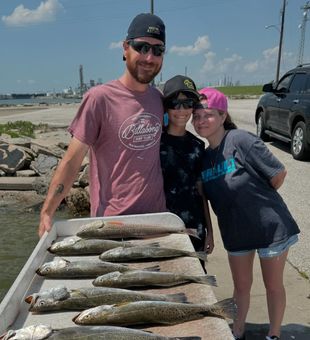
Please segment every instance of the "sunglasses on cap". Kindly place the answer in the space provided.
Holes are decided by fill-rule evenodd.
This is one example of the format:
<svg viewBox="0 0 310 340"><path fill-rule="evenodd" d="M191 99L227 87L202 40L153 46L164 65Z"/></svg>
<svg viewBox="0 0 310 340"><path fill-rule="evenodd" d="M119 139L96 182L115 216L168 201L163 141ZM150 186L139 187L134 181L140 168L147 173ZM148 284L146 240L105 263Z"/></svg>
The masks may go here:
<svg viewBox="0 0 310 340"><path fill-rule="evenodd" d="M155 44L153 45L143 41L128 40L127 42L129 46L130 46L137 52L141 54L146 54L151 50L152 50L152 54L157 57L159 57L163 55L165 51L165 46L160 44Z"/></svg>
<svg viewBox="0 0 310 340"><path fill-rule="evenodd" d="M195 100L193 99L189 99L189 98L187 99L176 99L169 101L166 103L166 107L169 109L173 109L178 110L181 108L182 105L183 109L190 109L194 107L195 105Z"/></svg>

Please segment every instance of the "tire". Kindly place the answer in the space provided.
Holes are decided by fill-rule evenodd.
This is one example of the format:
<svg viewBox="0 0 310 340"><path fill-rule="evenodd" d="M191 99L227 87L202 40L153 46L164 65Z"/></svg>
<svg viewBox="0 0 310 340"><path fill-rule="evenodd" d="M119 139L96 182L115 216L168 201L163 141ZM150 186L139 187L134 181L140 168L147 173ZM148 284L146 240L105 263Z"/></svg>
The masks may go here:
<svg viewBox="0 0 310 340"><path fill-rule="evenodd" d="M270 140L270 136L265 133L265 129L263 117L263 112L259 112L261 113L258 113L257 123L256 128L256 132L257 136L261 138L264 142L266 142Z"/></svg>
<svg viewBox="0 0 310 340"><path fill-rule="evenodd" d="M306 131L306 126L304 122L298 122L294 128L291 141L291 153L294 159L299 160L304 160L308 159L310 154L309 145L307 144Z"/></svg>

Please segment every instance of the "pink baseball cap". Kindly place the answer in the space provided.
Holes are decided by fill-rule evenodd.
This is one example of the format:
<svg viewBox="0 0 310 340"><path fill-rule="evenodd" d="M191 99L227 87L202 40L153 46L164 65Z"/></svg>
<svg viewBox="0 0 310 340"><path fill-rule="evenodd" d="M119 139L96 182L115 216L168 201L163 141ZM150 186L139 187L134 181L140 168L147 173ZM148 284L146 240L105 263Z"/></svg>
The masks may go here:
<svg viewBox="0 0 310 340"><path fill-rule="evenodd" d="M201 94L205 95L207 98L207 102L208 108L213 109L219 110L227 113L228 107L227 97L221 92L214 88L208 87L207 87L197 91Z"/></svg>

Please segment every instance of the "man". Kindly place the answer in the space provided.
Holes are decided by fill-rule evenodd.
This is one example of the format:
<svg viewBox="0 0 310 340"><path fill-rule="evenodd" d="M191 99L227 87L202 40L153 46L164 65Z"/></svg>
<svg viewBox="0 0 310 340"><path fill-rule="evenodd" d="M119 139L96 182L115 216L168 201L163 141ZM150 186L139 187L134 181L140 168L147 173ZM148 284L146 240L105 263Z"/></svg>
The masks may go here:
<svg viewBox="0 0 310 340"><path fill-rule="evenodd" d="M51 229L53 216L57 208L69 191L80 169L81 164L88 151L90 159L90 190L91 216L103 216L127 214L152 213L166 211L165 201L159 154L163 109L160 91L148 85L159 72L162 66L163 56L165 49L165 26L162 20L155 15L142 13L136 16L129 26L126 39L123 43L123 58L127 64L124 74L118 79L103 85L92 88L84 97L76 116L68 129L73 136L68 149L59 165L51 182L47 196L41 211L40 223L38 233L40 237L47 231Z"/></svg>

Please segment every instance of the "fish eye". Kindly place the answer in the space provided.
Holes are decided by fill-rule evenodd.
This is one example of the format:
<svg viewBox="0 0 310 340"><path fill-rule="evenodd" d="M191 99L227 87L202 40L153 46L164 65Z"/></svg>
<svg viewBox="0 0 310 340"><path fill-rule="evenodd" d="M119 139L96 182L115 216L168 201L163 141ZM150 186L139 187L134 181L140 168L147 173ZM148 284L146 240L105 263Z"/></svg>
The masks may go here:
<svg viewBox="0 0 310 340"><path fill-rule="evenodd" d="M41 306L45 305L45 301L44 300L40 300L39 303L40 307Z"/></svg>

